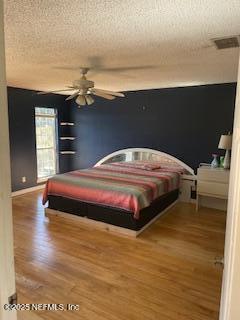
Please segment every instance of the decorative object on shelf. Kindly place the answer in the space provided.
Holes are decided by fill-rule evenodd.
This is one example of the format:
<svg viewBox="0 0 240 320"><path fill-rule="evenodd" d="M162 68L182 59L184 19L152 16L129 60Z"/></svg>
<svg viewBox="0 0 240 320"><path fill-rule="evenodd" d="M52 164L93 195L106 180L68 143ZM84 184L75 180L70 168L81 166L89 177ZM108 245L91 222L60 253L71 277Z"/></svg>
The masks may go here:
<svg viewBox="0 0 240 320"><path fill-rule="evenodd" d="M211 166L212 168L216 168L219 167L218 156L217 154L212 154L213 158L212 163L211 161Z"/></svg>
<svg viewBox="0 0 240 320"><path fill-rule="evenodd" d="M219 163L220 168L224 168L224 164L223 166L224 162L224 156L220 156L220 165Z"/></svg>
<svg viewBox="0 0 240 320"><path fill-rule="evenodd" d="M232 145L232 136L230 132L229 131L228 135L221 135L221 136L218 147L219 149L223 149L226 150L226 151L223 164L223 168L225 169L229 169L230 167L230 152Z"/></svg>
<svg viewBox="0 0 240 320"><path fill-rule="evenodd" d="M81 78L77 80L73 81L72 85L67 87L67 89L57 90L45 92L39 92L36 94L42 95L50 93L67 92L73 91L71 95L64 100L68 100L75 99L75 100L79 107L82 106L87 105L85 104L90 105L94 103L94 99L93 96L98 96L108 100L112 100L116 98L117 97L122 97L126 96L123 93L119 92L109 91L111 90L98 89L94 87L94 82L86 78L86 75L89 70L89 68L84 67L80 68Z"/></svg>

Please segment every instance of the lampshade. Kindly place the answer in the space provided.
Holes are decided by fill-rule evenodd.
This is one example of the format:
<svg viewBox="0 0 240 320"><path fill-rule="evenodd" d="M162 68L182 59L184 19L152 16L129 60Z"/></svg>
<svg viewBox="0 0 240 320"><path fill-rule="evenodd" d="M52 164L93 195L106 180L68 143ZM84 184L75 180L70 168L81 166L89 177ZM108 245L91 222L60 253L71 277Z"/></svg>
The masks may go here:
<svg viewBox="0 0 240 320"><path fill-rule="evenodd" d="M218 147L219 149L230 150L232 145L232 135L221 135L221 136Z"/></svg>

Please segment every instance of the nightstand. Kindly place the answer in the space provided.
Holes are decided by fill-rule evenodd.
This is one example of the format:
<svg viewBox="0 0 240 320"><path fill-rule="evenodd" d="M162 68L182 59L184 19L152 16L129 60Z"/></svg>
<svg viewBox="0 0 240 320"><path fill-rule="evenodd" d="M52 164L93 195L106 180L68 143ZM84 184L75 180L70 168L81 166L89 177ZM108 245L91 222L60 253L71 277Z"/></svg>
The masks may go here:
<svg viewBox="0 0 240 320"><path fill-rule="evenodd" d="M229 177L229 170L227 170L220 168L213 168L205 166L201 167L199 167L197 171L197 194L196 209L197 211L200 205L200 198L204 196L209 197L227 200L228 199Z"/></svg>

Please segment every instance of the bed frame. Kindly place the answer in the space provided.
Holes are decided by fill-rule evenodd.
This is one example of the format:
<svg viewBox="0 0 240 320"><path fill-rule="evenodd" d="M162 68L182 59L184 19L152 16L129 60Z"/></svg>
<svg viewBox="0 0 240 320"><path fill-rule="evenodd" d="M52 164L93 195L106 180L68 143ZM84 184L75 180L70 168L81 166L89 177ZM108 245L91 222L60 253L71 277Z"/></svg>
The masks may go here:
<svg viewBox="0 0 240 320"><path fill-rule="evenodd" d="M45 215L50 219L53 217L59 216L83 223L105 231L123 234L136 237L138 235L177 202L179 192L178 189L163 195L152 202L151 205L139 211L139 219L134 219L133 214L130 212L124 210L79 201L57 196L49 196L49 207L45 209ZM58 209L61 208L61 211Z"/></svg>
<svg viewBox="0 0 240 320"><path fill-rule="evenodd" d="M60 217L73 221L81 225L87 226L91 228L98 229L127 236L136 237L172 207L178 201L179 195L179 190L175 190L163 195L152 202L150 206L141 210L139 214L139 219L134 219L132 212L100 205L83 202L58 196L49 195L49 203L48 208L45 209L45 215L51 220ZM142 148L136 148L132 149L126 149L115 152L105 157L96 164L96 166L113 161L119 161L119 156L123 153L127 155L127 160L133 160L136 155L141 159L165 162L167 164L179 165L183 167L186 173L184 176L194 177L194 173L191 168L179 160L170 155L155 150Z"/></svg>
<svg viewBox="0 0 240 320"><path fill-rule="evenodd" d="M57 217L64 218L71 221L75 222L81 226L85 226L92 229L97 229L103 231L110 232L108 233L118 234L130 237L136 237L152 224L161 216L164 214L172 207L177 203L177 199L176 201L172 203L169 207L164 210L157 215L150 221L138 231L136 231L122 227L117 226L109 224L104 222L98 221L91 219L86 218L88 217L83 217L56 210L55 210L48 208L45 209L45 215L49 220L54 219Z"/></svg>

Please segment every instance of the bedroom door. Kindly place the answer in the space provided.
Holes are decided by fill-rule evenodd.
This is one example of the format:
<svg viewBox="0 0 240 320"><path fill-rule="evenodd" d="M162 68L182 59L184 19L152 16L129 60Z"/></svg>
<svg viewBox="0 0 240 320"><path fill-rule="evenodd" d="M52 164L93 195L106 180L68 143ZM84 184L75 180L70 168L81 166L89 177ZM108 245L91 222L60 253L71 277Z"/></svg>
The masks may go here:
<svg viewBox="0 0 240 320"><path fill-rule="evenodd" d="M10 161L9 142L8 119L7 94L6 89L5 63L4 40L3 15L3 1L0 1L0 320L16 320L16 311L8 311L4 310L4 304L9 304L9 299L15 292L14 256L13 251L13 241L12 222L11 187Z"/></svg>
<svg viewBox="0 0 240 320"><path fill-rule="evenodd" d="M239 62L238 79L235 112L233 137L232 156L230 176L229 199L228 206L227 221L225 245L225 251L223 279L220 315L220 320L240 320L240 299L239 301L240 293L240 60Z"/></svg>

